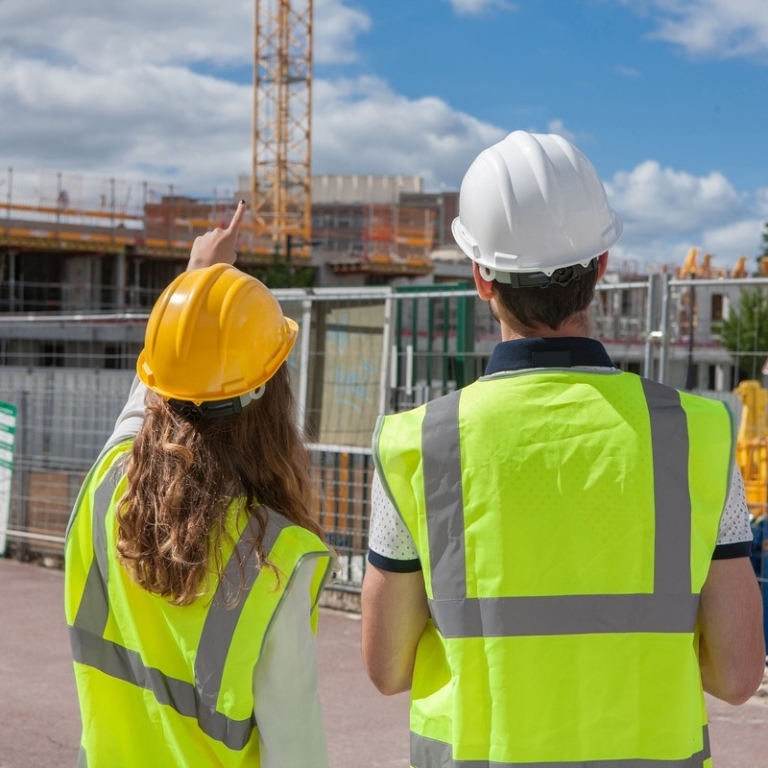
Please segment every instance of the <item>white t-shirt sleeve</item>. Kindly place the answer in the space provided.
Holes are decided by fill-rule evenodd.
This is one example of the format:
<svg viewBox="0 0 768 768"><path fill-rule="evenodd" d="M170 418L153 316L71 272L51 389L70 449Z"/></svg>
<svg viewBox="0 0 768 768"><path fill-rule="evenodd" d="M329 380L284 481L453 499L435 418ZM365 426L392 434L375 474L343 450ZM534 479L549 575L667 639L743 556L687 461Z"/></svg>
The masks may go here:
<svg viewBox="0 0 768 768"><path fill-rule="evenodd" d="M727 500L722 514L717 542L718 546L752 541L753 535L750 524L750 515L746 500L744 483L738 467L734 464L732 479Z"/></svg>
<svg viewBox="0 0 768 768"><path fill-rule="evenodd" d="M316 641L310 625L311 599L311 582L317 565L315 559L309 559L300 566L291 583L266 638L265 647L253 674L254 712L260 736L261 768L287 768L291 766L306 768L329 768L327 747L318 689L318 661Z"/></svg>
<svg viewBox="0 0 768 768"><path fill-rule="evenodd" d="M369 551L387 560L410 562L418 561L418 554L411 535L384 489L378 474L374 473L371 489L371 516L369 530Z"/></svg>
<svg viewBox="0 0 768 768"><path fill-rule="evenodd" d="M138 432L144 420L146 408L145 403L145 397L147 393L147 388L138 378L134 377L127 401L121 413L117 419L112 433L104 446L105 451L123 440L134 437Z"/></svg>

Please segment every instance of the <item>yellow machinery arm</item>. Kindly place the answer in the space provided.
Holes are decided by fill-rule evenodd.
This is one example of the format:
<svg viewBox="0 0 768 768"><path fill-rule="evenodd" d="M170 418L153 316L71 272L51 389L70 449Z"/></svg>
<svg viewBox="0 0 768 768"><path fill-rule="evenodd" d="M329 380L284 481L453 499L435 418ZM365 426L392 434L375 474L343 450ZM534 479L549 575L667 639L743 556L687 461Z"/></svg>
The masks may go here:
<svg viewBox="0 0 768 768"><path fill-rule="evenodd" d="M744 480L748 505L753 517L758 518L766 514L768 506L768 429L767 420L768 392L756 380L744 380L734 390L743 404L736 446L736 460Z"/></svg>

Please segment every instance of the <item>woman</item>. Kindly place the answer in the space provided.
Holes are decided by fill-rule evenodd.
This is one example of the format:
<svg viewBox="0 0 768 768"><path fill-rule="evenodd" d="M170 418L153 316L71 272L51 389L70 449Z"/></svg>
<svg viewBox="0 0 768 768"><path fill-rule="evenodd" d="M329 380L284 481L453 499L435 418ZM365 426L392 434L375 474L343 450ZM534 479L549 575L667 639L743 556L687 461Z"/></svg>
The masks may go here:
<svg viewBox="0 0 768 768"><path fill-rule="evenodd" d="M151 312L133 390L113 434L83 485L70 522L66 550L66 606L83 726L79 765L111 768L157 766L258 766L265 768L327 768L328 760L317 689L317 655L314 641L318 597L330 569L331 555L311 514L308 456L294 422L293 401L285 363L299 331L264 285L234 268L234 245L245 208L242 202L228 228L211 231L195 241L187 269L164 292Z"/></svg>

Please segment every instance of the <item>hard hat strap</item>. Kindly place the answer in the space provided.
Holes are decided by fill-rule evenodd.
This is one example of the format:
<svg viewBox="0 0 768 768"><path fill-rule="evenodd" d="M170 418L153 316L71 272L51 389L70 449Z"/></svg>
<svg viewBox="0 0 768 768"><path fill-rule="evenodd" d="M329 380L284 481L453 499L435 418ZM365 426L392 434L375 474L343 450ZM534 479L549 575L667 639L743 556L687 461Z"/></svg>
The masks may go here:
<svg viewBox="0 0 768 768"><path fill-rule="evenodd" d="M508 272L486 268L490 280L495 280L500 283L510 284L512 288L529 288L533 287L546 288L553 284L565 286L574 280L597 269L597 258L593 258L587 265L576 264L556 269L550 276L542 272Z"/></svg>
<svg viewBox="0 0 768 768"><path fill-rule="evenodd" d="M258 389L230 399L224 400L203 402L198 405L190 401L171 399L167 401L172 410L186 420L192 423L197 423L205 419L212 419L221 418L238 414L250 403L261 398L265 390L265 385L261 385Z"/></svg>

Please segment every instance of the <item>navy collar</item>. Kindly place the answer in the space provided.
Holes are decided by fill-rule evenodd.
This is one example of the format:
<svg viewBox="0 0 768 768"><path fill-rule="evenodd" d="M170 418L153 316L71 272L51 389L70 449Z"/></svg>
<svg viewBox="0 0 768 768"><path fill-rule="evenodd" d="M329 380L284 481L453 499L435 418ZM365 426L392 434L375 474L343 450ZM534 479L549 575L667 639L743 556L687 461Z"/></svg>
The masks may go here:
<svg viewBox="0 0 768 768"><path fill-rule="evenodd" d="M559 337L555 338L532 338L518 339L499 343L494 349L485 371L486 376L508 371L514 371L535 368L595 367L612 368L616 367L611 360L603 345L595 339L583 337Z"/></svg>

